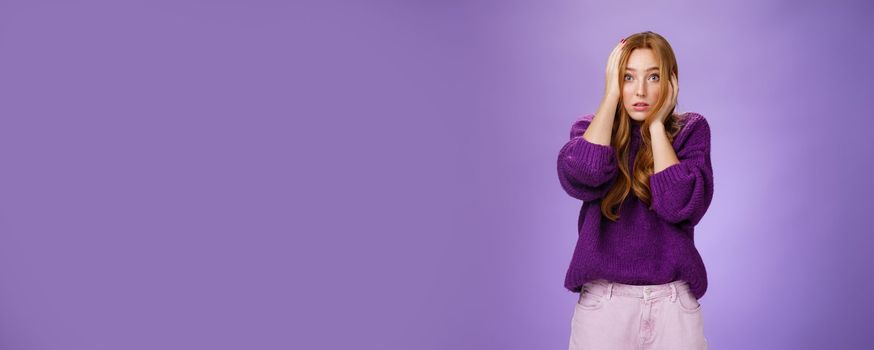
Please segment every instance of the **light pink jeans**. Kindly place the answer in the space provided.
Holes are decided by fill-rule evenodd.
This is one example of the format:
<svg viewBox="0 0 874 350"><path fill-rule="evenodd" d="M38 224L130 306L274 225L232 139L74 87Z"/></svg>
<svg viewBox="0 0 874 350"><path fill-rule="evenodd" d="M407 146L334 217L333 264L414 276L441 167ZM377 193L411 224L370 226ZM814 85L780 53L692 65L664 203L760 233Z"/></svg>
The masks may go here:
<svg viewBox="0 0 874 350"><path fill-rule="evenodd" d="M571 324L569 350L705 350L709 347L704 332L701 305L690 291L688 282L681 280L659 285L633 285L617 283L600 279L586 283L583 287L576 305Z"/></svg>

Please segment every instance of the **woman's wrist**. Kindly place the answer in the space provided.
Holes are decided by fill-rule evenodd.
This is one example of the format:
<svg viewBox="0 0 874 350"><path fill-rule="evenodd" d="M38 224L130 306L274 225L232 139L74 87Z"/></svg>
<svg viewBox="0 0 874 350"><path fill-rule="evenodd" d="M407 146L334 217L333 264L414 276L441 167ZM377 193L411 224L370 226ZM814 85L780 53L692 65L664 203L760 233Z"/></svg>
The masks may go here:
<svg viewBox="0 0 874 350"><path fill-rule="evenodd" d="M610 92L606 92L604 96L604 101L607 102L614 103L618 103L619 98L619 94L617 93Z"/></svg>

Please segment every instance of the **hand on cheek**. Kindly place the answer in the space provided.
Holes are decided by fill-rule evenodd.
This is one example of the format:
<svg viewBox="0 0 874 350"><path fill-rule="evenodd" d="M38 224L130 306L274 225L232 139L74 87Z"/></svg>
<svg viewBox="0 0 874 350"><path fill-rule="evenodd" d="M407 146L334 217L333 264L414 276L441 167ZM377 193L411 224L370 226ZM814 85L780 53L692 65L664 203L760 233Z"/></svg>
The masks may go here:
<svg viewBox="0 0 874 350"><path fill-rule="evenodd" d="M665 103L660 110L654 123L661 123L663 124L669 113L676 105L678 92L679 88L677 79L676 74L672 73L670 82L667 91L668 96Z"/></svg>

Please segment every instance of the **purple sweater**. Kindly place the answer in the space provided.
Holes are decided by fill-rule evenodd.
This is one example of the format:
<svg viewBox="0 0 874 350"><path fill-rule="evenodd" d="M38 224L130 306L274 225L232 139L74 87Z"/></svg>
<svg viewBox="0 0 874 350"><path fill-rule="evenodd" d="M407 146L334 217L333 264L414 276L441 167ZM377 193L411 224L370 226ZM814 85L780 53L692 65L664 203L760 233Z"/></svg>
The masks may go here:
<svg viewBox="0 0 874 350"><path fill-rule="evenodd" d="M619 221L613 222L603 217L600 210L601 200L620 173L617 166L617 155L612 146L595 144L583 139L582 135L594 117L594 113L586 115L572 123L570 139L560 150L557 163L558 176L562 187L570 196L583 201L578 220L578 238L565 279L565 289L579 293L583 284L591 280L601 278L624 284L661 284L681 279L689 282L691 292L700 300L707 288L707 277L703 261L694 244L694 227L702 218L711 202L713 193L713 177L710 156L710 131L708 121L700 114L689 112L684 114L683 127L672 143L680 162L650 176L652 210L631 192L621 204ZM640 125L633 123L628 168L632 170L634 159L641 142Z"/></svg>

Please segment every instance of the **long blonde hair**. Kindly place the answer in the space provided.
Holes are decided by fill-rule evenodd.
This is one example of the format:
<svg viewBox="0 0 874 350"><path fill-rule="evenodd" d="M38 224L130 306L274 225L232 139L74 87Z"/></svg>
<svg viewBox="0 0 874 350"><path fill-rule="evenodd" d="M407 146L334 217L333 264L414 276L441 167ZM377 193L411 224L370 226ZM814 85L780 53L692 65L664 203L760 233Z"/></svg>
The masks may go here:
<svg viewBox="0 0 874 350"><path fill-rule="evenodd" d="M619 90L623 91L625 80L621 78L625 75L627 62L632 51L639 48L651 49L658 62L660 77L659 83L661 95L640 127L641 143L633 165L634 172L632 175L628 168L628 159L630 151L631 131L631 118L623 106L623 99L620 95L613 122L611 143L616 152L618 166L620 174L601 202L600 206L603 216L613 221L620 219L618 211L622 203L631 191L651 209L651 194L649 184L649 176L653 174L654 165L649 127L657 111L667 102L667 91L672 88L669 83L672 72L679 77L676 59L672 49L668 42L660 35L650 31L645 31L628 37L620 55L619 66ZM683 121L681 116L674 114L673 107L664 122L669 139L672 145L675 136L680 131Z"/></svg>

